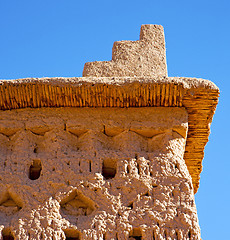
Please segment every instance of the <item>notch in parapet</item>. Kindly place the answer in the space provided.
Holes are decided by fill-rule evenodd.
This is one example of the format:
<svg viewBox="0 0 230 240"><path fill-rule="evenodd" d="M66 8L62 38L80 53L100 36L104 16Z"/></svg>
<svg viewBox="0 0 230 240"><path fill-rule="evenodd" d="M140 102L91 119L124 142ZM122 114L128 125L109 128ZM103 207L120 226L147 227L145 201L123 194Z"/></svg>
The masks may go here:
<svg viewBox="0 0 230 240"><path fill-rule="evenodd" d="M165 48L164 31L162 26L158 25L142 25L140 33L140 40L136 41L120 41L114 42L112 53L112 61L95 62L91 62L85 63L83 73L83 77L123 77L127 76L132 77L167 77L166 53Z"/></svg>

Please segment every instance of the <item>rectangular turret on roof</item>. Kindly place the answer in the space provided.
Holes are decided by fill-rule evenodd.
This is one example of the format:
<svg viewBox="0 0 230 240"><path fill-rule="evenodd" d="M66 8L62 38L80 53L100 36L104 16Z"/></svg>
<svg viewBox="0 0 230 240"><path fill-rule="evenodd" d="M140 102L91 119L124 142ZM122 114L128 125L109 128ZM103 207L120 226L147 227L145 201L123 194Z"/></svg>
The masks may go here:
<svg viewBox="0 0 230 240"><path fill-rule="evenodd" d="M134 77L166 77L167 75L166 54L165 47L164 30L162 26L158 25L142 25L140 33L140 40L136 41L120 41L114 42L112 53L112 60L100 62L101 61L90 62L86 63L84 67L83 74L84 77L115 77L123 77L127 76Z"/></svg>

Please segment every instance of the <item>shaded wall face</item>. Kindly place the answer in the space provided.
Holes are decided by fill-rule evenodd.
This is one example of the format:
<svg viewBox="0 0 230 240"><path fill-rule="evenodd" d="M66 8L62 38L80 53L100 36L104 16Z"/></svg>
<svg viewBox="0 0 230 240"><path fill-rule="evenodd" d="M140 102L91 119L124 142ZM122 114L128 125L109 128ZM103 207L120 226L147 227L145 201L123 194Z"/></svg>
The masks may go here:
<svg viewBox="0 0 230 240"><path fill-rule="evenodd" d="M183 158L186 141L187 127L187 111L182 108L162 108L78 108L26 109L1 112L0 121L0 226L3 235L11 235L18 239L44 239L52 237L58 239L167 239L200 239L199 229L193 193L192 182Z"/></svg>

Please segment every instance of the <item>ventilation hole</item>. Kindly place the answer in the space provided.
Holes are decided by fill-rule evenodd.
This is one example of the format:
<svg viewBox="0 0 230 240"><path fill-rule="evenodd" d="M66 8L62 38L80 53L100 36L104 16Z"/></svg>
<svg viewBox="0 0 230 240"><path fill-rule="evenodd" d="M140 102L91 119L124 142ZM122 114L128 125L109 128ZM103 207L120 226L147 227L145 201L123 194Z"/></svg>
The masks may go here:
<svg viewBox="0 0 230 240"><path fill-rule="evenodd" d="M148 191L142 196L151 196L149 192Z"/></svg>
<svg viewBox="0 0 230 240"><path fill-rule="evenodd" d="M89 161L89 172L93 171L92 170L91 161Z"/></svg>
<svg viewBox="0 0 230 240"><path fill-rule="evenodd" d="M10 229L8 228L4 228L2 232L2 236L3 238L1 239L6 240L14 240L14 238L12 234Z"/></svg>
<svg viewBox="0 0 230 240"><path fill-rule="evenodd" d="M129 236L129 239L132 239L141 240L142 238L141 228L132 228L134 229L130 232Z"/></svg>
<svg viewBox="0 0 230 240"><path fill-rule="evenodd" d="M190 203L193 208L194 205L194 200L191 200Z"/></svg>
<svg viewBox="0 0 230 240"><path fill-rule="evenodd" d="M155 230L154 232L153 230L153 240L156 240Z"/></svg>
<svg viewBox="0 0 230 240"><path fill-rule="evenodd" d="M176 235L176 240L179 240L178 232L177 229L175 233Z"/></svg>
<svg viewBox="0 0 230 240"><path fill-rule="evenodd" d="M103 234L103 240L106 240L106 234Z"/></svg>
<svg viewBox="0 0 230 240"><path fill-rule="evenodd" d="M70 165L70 161L69 162L68 160L67 165Z"/></svg>
<svg viewBox="0 0 230 240"><path fill-rule="evenodd" d="M127 206L132 209L133 209L133 202L132 202Z"/></svg>
<svg viewBox="0 0 230 240"><path fill-rule="evenodd" d="M157 188L159 186L157 184L153 184L152 186L153 188Z"/></svg>
<svg viewBox="0 0 230 240"><path fill-rule="evenodd" d="M14 237L11 235L3 235L3 240L14 240Z"/></svg>
<svg viewBox="0 0 230 240"><path fill-rule="evenodd" d="M116 233L115 240L118 240L118 233Z"/></svg>
<svg viewBox="0 0 230 240"><path fill-rule="evenodd" d="M165 229L164 234L164 238L167 239L167 231Z"/></svg>
<svg viewBox="0 0 230 240"><path fill-rule="evenodd" d="M137 165L138 174L140 174L140 166L138 162Z"/></svg>
<svg viewBox="0 0 230 240"><path fill-rule="evenodd" d="M66 131L66 123L64 123L64 131Z"/></svg>
<svg viewBox="0 0 230 240"><path fill-rule="evenodd" d="M130 172L130 166L127 166L126 171L128 175Z"/></svg>
<svg viewBox="0 0 230 240"><path fill-rule="evenodd" d="M79 163L78 164L80 168L81 163L79 160Z"/></svg>
<svg viewBox="0 0 230 240"><path fill-rule="evenodd" d="M138 158L138 154L136 152L135 157L136 161Z"/></svg>
<svg viewBox="0 0 230 240"><path fill-rule="evenodd" d="M55 167L53 167L52 171L55 171Z"/></svg>
<svg viewBox="0 0 230 240"><path fill-rule="evenodd" d="M191 239L192 235L190 229L188 233L188 238Z"/></svg>
<svg viewBox="0 0 230 240"><path fill-rule="evenodd" d="M103 161L102 168L102 174L105 178L106 179L110 179L115 177L116 173L116 160L112 159L107 159Z"/></svg>
<svg viewBox="0 0 230 240"><path fill-rule="evenodd" d="M39 160L33 160L33 162L31 166L30 165L29 174L29 179L34 180L38 179L40 177L41 169L42 171L41 161Z"/></svg>
<svg viewBox="0 0 230 240"><path fill-rule="evenodd" d="M176 211L176 217L180 216L178 214L179 208L177 208Z"/></svg>
<svg viewBox="0 0 230 240"><path fill-rule="evenodd" d="M33 151L35 153L39 152L38 151L38 148L36 146Z"/></svg>
<svg viewBox="0 0 230 240"><path fill-rule="evenodd" d="M153 176L152 172L150 172L150 176Z"/></svg>
<svg viewBox="0 0 230 240"><path fill-rule="evenodd" d="M80 231L79 231L75 229L65 229L64 231L66 238L66 240L79 240L81 239L81 235Z"/></svg>

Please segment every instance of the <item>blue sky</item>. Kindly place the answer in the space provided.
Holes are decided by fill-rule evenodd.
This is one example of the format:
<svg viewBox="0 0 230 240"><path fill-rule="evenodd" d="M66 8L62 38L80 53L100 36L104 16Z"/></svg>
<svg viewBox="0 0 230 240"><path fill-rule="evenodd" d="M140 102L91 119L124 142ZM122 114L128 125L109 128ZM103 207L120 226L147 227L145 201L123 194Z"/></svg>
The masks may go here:
<svg viewBox="0 0 230 240"><path fill-rule="evenodd" d="M196 201L201 229L202 238L210 240L225 239L229 238L230 192L229 188L230 182L230 160L229 153L230 145L229 141L230 131L229 123L230 111L230 83L228 79L230 62L230 13L230 1L226 0L212 1L203 0L181 1L164 0L160 1L150 0L137 1L133 0L118 0L114 1L90 0L81 1L75 0L19 0L0 0L0 79L12 79L30 77L73 77L82 76L84 62L110 60L113 42L119 40L135 40L139 39L140 24L160 24L164 26L166 39L168 72L169 76L199 77L213 81L220 89L220 101L211 128L210 142L206 145L200 187L196 196Z"/></svg>

